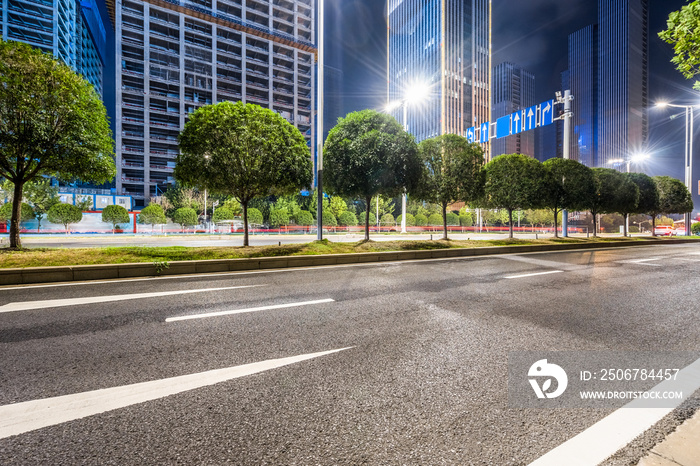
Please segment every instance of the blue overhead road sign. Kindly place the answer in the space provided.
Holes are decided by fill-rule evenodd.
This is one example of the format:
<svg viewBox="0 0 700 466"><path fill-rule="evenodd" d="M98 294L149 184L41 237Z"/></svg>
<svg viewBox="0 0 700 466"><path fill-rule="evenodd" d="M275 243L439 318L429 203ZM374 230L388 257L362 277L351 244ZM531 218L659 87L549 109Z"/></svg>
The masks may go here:
<svg viewBox="0 0 700 466"><path fill-rule="evenodd" d="M481 124L480 135L480 142L483 143L487 143L489 142L490 134L490 122L486 122Z"/></svg>
<svg viewBox="0 0 700 466"><path fill-rule="evenodd" d="M511 135L511 115L506 115L506 116L499 118L496 123L496 138L502 138Z"/></svg>
<svg viewBox="0 0 700 466"><path fill-rule="evenodd" d="M511 118L512 122L512 134L517 134L521 132L522 132L523 128L522 122L523 117L522 116L522 111L518 111L514 113L513 113Z"/></svg>
<svg viewBox="0 0 700 466"><path fill-rule="evenodd" d="M475 132L476 128L474 127L469 127L466 132L466 136L467 140L471 143L476 142Z"/></svg>
<svg viewBox="0 0 700 466"><path fill-rule="evenodd" d="M533 106L524 110L524 115L523 130L528 131L534 129L538 126L537 115L537 106Z"/></svg>
<svg viewBox="0 0 700 466"><path fill-rule="evenodd" d="M553 118L554 102L555 101L551 100L540 104L540 119L539 126L544 126L549 125L553 123Z"/></svg>

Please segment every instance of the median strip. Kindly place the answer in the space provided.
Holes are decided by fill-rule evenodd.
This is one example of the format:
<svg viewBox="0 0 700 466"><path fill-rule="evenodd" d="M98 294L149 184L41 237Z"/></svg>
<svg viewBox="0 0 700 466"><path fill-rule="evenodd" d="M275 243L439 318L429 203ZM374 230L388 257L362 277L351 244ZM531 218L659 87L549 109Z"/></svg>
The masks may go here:
<svg viewBox="0 0 700 466"><path fill-rule="evenodd" d="M319 300L273 305L250 308L244 309L224 311L190 315L166 318L164 322L173 322L187 320L206 318L254 312L287 308L334 302L334 299L322 299Z"/></svg>

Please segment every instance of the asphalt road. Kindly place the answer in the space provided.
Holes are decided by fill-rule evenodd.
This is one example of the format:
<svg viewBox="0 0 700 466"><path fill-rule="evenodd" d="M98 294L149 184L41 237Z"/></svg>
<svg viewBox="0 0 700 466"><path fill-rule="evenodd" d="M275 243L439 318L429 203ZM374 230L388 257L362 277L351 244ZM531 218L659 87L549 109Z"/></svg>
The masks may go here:
<svg viewBox="0 0 700 466"><path fill-rule="evenodd" d="M456 464L495 465L528 464L592 425L616 409L524 409L508 405L508 354L525 350L570 351L700 351L699 298L700 246L692 244L457 259L69 284L0 288L0 465L108 464L127 465L166 464ZM52 397L51 405L67 404L65 419L40 405L18 415L13 435L1 418L24 403ZM265 367L247 367L228 375L210 371L307 354L307 360L274 362ZM250 311L184 320L178 318L234 310ZM117 388L167 379L166 383ZM146 391L145 402L134 393Z"/></svg>

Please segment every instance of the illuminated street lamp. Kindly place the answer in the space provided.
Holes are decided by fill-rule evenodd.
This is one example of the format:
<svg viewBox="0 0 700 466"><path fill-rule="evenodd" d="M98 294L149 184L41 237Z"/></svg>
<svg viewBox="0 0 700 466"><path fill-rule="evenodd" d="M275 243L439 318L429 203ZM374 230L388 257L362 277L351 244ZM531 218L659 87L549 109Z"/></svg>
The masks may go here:
<svg viewBox="0 0 700 466"><path fill-rule="evenodd" d="M404 98L400 100L396 100L388 103L385 109L388 114L400 107L403 109L403 123L404 131L408 132L407 110L409 105L413 105L418 104L427 99L430 93L430 85L423 83L419 83L413 85L406 90L404 94ZM402 196L402 210L401 233L406 233L406 212L407 196L405 192Z"/></svg>
<svg viewBox="0 0 700 466"><path fill-rule="evenodd" d="M685 109L685 184L691 194L692 194L692 168L693 146L693 135L694 117L693 110L695 106L691 105L678 105L665 102L659 102L655 105L660 108L672 107ZM686 236L690 236L691 231L690 227L691 219L691 212L687 212L685 215L685 232Z"/></svg>

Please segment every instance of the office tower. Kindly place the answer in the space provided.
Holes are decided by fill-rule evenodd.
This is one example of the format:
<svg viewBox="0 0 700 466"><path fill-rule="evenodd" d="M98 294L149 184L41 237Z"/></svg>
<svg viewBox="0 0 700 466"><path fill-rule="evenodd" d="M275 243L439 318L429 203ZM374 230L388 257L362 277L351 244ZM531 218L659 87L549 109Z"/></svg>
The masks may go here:
<svg viewBox="0 0 700 466"><path fill-rule="evenodd" d="M172 174L178 152L177 138L190 113L200 106L226 101L240 101L256 104L274 110L298 127L310 146L315 132L311 122L314 107L315 52L315 26L313 0L147 0L118 0L111 8L115 21L118 113L116 117L117 193L133 196L136 206L147 204L150 197L159 195L174 181Z"/></svg>
<svg viewBox="0 0 700 466"><path fill-rule="evenodd" d="M492 77L493 120L537 104L535 97L535 78L533 74L512 63L504 62L494 67ZM534 131L527 131L491 141L491 153L494 157L503 154L517 153L535 157L535 136Z"/></svg>
<svg viewBox="0 0 700 466"><path fill-rule="evenodd" d="M0 5L0 34L3 39L23 42L50 53L63 61L93 84L98 93L102 96L104 88L103 78L105 61L107 60L105 19L100 14L95 0L1 0Z"/></svg>
<svg viewBox="0 0 700 466"><path fill-rule="evenodd" d="M405 100L413 86L430 85L430 95L422 103L407 104L407 122L402 122L402 108L393 112L399 122L407 123L408 131L420 140L448 133L464 135L468 128L490 120L491 26L491 0L389 0L387 4L388 30L388 101Z"/></svg>
<svg viewBox="0 0 700 466"><path fill-rule="evenodd" d="M612 167L612 159L628 159L646 148L648 131L648 0L598 0L598 24L586 27L572 34L569 39L569 71L573 96L573 132L571 156L589 166Z"/></svg>

